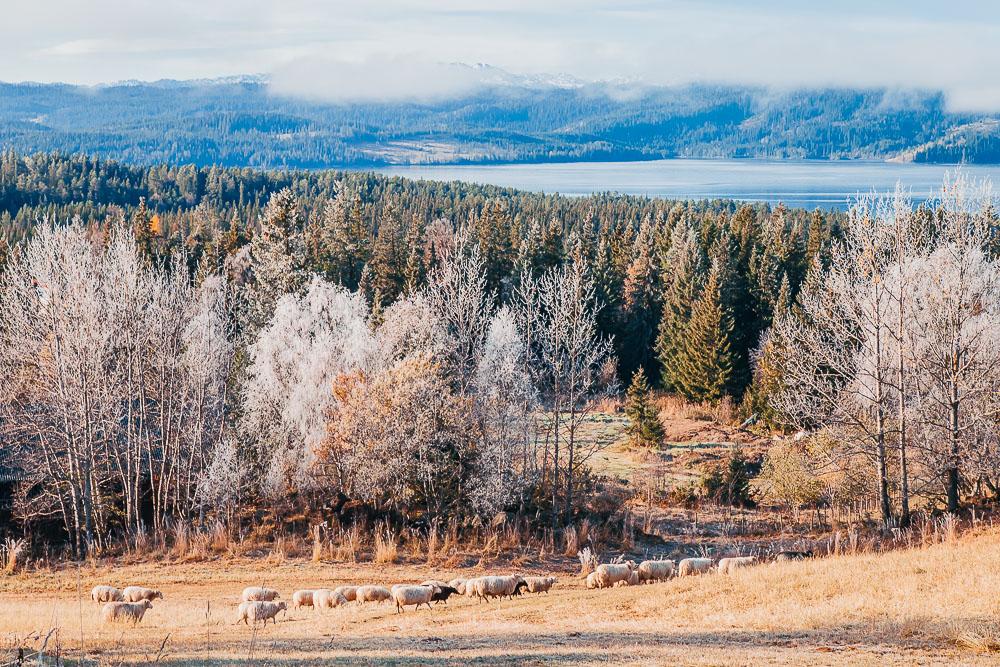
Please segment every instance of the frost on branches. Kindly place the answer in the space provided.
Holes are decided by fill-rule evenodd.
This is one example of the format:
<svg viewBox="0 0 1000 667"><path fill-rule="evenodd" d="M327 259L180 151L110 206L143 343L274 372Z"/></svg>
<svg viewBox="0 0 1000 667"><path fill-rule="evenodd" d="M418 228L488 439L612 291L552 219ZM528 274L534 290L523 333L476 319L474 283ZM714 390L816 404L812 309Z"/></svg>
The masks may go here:
<svg viewBox="0 0 1000 667"><path fill-rule="evenodd" d="M827 429L841 445L832 454L846 460L861 455L873 463L870 479L886 525L908 523L910 495L918 494L958 512L961 493L983 484L996 491L1000 476L996 423L1000 412L1000 268L996 253L996 204L988 183L976 183L961 175L945 183L940 199L929 208L914 208L901 191L884 198L864 197L850 214L841 239L834 243L825 261L816 261L793 307L779 316L764 341L769 364L778 369L776 386L771 393L770 405L790 423L806 429Z"/></svg>
<svg viewBox="0 0 1000 667"><path fill-rule="evenodd" d="M255 443L255 458L266 492L278 496L293 488L312 488L318 481L314 475L318 449L326 434L326 416L333 404L331 389L338 376L366 367L375 349L367 323L367 305L360 296L314 277L304 295L286 294L278 300L274 314L248 349L249 363L245 385L241 430L248 441Z"/></svg>

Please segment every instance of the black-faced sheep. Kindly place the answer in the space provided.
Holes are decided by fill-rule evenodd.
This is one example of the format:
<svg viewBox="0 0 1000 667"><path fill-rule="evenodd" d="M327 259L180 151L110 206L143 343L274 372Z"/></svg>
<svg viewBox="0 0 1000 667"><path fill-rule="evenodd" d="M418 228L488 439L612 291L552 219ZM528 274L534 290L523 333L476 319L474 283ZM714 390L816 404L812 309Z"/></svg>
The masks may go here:
<svg viewBox="0 0 1000 667"><path fill-rule="evenodd" d="M416 609L422 604L426 604L429 610L431 608L430 603L436 593L440 593L440 589L436 586L412 585L394 585L391 590L392 598L396 605L397 613L402 613L405 606L414 605Z"/></svg>

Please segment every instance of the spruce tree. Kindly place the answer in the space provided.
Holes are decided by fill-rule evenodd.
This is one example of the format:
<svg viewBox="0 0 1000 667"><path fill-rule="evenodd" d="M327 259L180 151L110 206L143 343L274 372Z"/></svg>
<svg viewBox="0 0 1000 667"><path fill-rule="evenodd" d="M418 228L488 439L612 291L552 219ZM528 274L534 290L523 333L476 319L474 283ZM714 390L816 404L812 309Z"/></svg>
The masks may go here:
<svg viewBox="0 0 1000 667"><path fill-rule="evenodd" d="M652 255L652 226L646 221L640 230L634 246L635 256L626 273L622 293L619 315L621 322L617 342L620 374L624 378L632 376L638 367L649 367L654 362L653 343L656 337L661 306L657 295L655 268Z"/></svg>
<svg viewBox="0 0 1000 667"><path fill-rule="evenodd" d="M381 306L389 306L404 291L406 279L406 259L403 248L404 239L402 227L398 212L393 204L389 204L384 211L373 248L369 266L372 272L372 287L378 295L378 301Z"/></svg>
<svg viewBox="0 0 1000 667"><path fill-rule="evenodd" d="M626 415L629 419L629 423L626 429L630 444L648 447L659 447L664 437L664 430L656 409L649 397L650 387L643 369L641 365L634 374L626 396Z"/></svg>
<svg viewBox="0 0 1000 667"><path fill-rule="evenodd" d="M680 340L674 366L674 388L689 400L717 402L726 394L733 374L733 356L731 348L731 338L734 328L731 316L722 299L721 268L714 262L703 290L693 308L685 334Z"/></svg>
<svg viewBox="0 0 1000 667"><path fill-rule="evenodd" d="M663 309L656 346L656 353L661 365L661 384L665 389L676 390L680 379L680 360L691 314L691 309L701 290L705 260L696 230L681 219L671 232L671 242L665 258L662 273L664 280Z"/></svg>

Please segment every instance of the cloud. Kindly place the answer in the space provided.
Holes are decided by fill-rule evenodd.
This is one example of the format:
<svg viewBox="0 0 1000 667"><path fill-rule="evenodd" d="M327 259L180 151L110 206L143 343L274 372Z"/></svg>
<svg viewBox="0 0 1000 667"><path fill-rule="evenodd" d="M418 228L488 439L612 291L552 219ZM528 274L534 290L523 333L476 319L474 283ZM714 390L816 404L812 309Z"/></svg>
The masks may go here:
<svg viewBox="0 0 1000 667"><path fill-rule="evenodd" d="M788 86L878 86L945 90L954 110L1000 109L995 77L1000 68L1000 17L994 0L964 0L944 8L938 0L840 0L834 3L805 3L800 0L497 0L282 0L174 0L169 3L146 0L35 0L8 3L0 27L0 80L57 80L85 83L122 79L195 78L254 72L274 72L277 92L329 100L437 98L476 88L476 72L434 63L489 63L507 71L527 74L564 73L588 80L628 79L654 85L712 82ZM148 38L156 49L140 45Z"/></svg>
<svg viewBox="0 0 1000 667"><path fill-rule="evenodd" d="M473 92L485 83L482 70L462 64L448 64L423 61L417 56L374 57L353 62L327 57L300 57L281 65L272 72L270 90L275 94L327 102L418 101L429 101L460 96Z"/></svg>

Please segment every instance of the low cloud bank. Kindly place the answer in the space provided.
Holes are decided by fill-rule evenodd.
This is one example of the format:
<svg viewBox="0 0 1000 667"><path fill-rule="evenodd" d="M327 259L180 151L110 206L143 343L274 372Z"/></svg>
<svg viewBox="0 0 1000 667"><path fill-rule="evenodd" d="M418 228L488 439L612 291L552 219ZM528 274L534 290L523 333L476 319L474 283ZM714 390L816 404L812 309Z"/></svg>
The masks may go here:
<svg viewBox="0 0 1000 667"><path fill-rule="evenodd" d="M490 82L490 77L484 69L461 64L433 63L405 57L374 58L358 62L352 62L320 57L307 57L291 61L277 68L271 75L270 90L275 94L333 103L421 101L432 101L459 97L473 92Z"/></svg>

